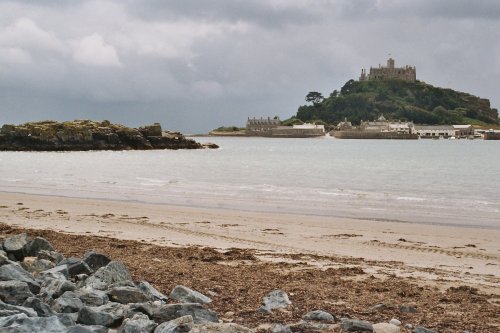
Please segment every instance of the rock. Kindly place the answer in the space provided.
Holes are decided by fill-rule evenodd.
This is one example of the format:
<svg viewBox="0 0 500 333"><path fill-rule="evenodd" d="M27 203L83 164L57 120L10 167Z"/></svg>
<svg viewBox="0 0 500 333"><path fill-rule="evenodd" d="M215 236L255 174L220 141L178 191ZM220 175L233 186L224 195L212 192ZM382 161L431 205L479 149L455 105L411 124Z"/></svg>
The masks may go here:
<svg viewBox="0 0 500 333"><path fill-rule="evenodd" d="M422 327L417 327L411 332L414 333L436 333L435 331Z"/></svg>
<svg viewBox="0 0 500 333"><path fill-rule="evenodd" d="M0 318L0 328L3 327L8 327L20 320L27 318L29 317L26 314L22 313L19 314L17 314L1 317Z"/></svg>
<svg viewBox="0 0 500 333"><path fill-rule="evenodd" d="M281 308L285 308L292 304L289 299L287 294L283 291L279 290L272 290L268 295L263 298L263 300L262 304L260 308L261 311L270 313L273 309Z"/></svg>
<svg viewBox="0 0 500 333"><path fill-rule="evenodd" d="M40 300L39 298L35 297L30 297L26 299L22 305L24 307L32 308L37 314L37 316L42 317L48 317L52 316L56 314L50 307L50 306Z"/></svg>
<svg viewBox="0 0 500 333"><path fill-rule="evenodd" d="M406 305L402 305L400 306L399 307L399 311L402 313L416 313L417 311L415 307L414 306Z"/></svg>
<svg viewBox="0 0 500 333"><path fill-rule="evenodd" d="M152 317L154 313L160 312L160 308L162 304L158 302L146 302L144 303L134 303L128 304L128 305L125 312L125 317L130 318L131 318L136 314L145 314L149 316L147 317Z"/></svg>
<svg viewBox="0 0 500 333"><path fill-rule="evenodd" d="M93 289L106 290L114 284L122 282L131 282L132 278L126 266L119 262L112 261L104 267L99 268L93 275L89 277L85 280L84 285Z"/></svg>
<svg viewBox="0 0 500 333"><path fill-rule="evenodd" d="M8 257L6 253L2 250L0 254L0 266L2 266L6 264L11 264L15 262L13 261L11 261Z"/></svg>
<svg viewBox="0 0 500 333"><path fill-rule="evenodd" d="M137 284L137 288L143 292L151 301L155 301L158 300L162 302L166 302L168 301L168 297L163 294L156 289L150 284L146 281L141 281L141 282Z"/></svg>
<svg viewBox="0 0 500 333"><path fill-rule="evenodd" d="M82 324L89 325L99 325L108 327L112 326L117 325L123 320L124 316L124 309L122 305L118 303L113 303L111 302L104 305L97 307L89 307L85 306L79 311L78 316L78 322Z"/></svg>
<svg viewBox="0 0 500 333"><path fill-rule="evenodd" d="M101 122L86 120L77 120L64 122L48 121L26 123L21 125L3 125L0 136L0 150L27 151L73 151L106 150L153 149L201 149L201 144L189 139L178 133L173 137L163 135L160 124L155 124L135 129L118 124L114 124L105 121Z"/></svg>
<svg viewBox="0 0 500 333"><path fill-rule="evenodd" d="M332 332L339 328L341 324L329 324L320 322L302 321L295 324L290 324L285 326L281 328L284 332L321 332L325 331L328 332ZM277 329L277 327L274 328Z"/></svg>
<svg viewBox="0 0 500 333"><path fill-rule="evenodd" d="M57 316L53 316L51 317L30 317L18 318L14 320L7 326L1 326L7 328L9 333L30 333L34 332L55 333L67 333L67 327L59 320Z"/></svg>
<svg viewBox="0 0 500 333"><path fill-rule="evenodd" d="M12 314L16 314L23 313L25 314L29 317L36 317L37 315L36 311L28 307L22 306L18 306L5 303L1 301L0 302L0 311L4 311L15 312Z"/></svg>
<svg viewBox="0 0 500 333"><path fill-rule="evenodd" d="M20 305L28 298L34 296L30 290L28 285L26 282L18 281L0 281L0 299L4 302L9 304Z"/></svg>
<svg viewBox="0 0 500 333"><path fill-rule="evenodd" d="M335 317L335 316L327 312L320 310L316 310L310 312L305 315L303 319L306 320L324 321L327 322L334 322L336 318Z"/></svg>
<svg viewBox="0 0 500 333"><path fill-rule="evenodd" d="M42 277L45 275L53 276L55 274L60 274L64 276L65 278L69 278L69 270L67 265L58 265L53 268L47 270L40 273L39 275Z"/></svg>
<svg viewBox="0 0 500 333"><path fill-rule="evenodd" d="M117 333L150 333L154 331L158 324L154 321L150 320L148 316L144 314L136 314L131 318L127 318L123 321L122 325L118 328Z"/></svg>
<svg viewBox="0 0 500 333"><path fill-rule="evenodd" d="M397 326L401 326L401 322L397 319L394 318L390 320L389 323Z"/></svg>
<svg viewBox="0 0 500 333"><path fill-rule="evenodd" d="M154 123L153 125L149 125L141 127L138 128L138 129L144 137L158 136L161 137L162 135L162 129L160 124L158 123Z"/></svg>
<svg viewBox="0 0 500 333"><path fill-rule="evenodd" d="M292 332L291 328L287 325L286 326L281 324L277 324L272 327L272 333L292 333Z"/></svg>
<svg viewBox="0 0 500 333"><path fill-rule="evenodd" d="M400 333L400 329L398 326L388 323L376 323L378 324L373 324L373 332L376 333Z"/></svg>
<svg viewBox="0 0 500 333"><path fill-rule="evenodd" d="M71 291L66 291L58 298L57 298L52 307L53 310L59 313L74 313L79 311L84 305L80 299L77 294Z"/></svg>
<svg viewBox="0 0 500 333"><path fill-rule="evenodd" d="M32 260L28 260L28 258L25 258L21 265L25 270L31 273L39 273L55 267L54 263L48 260L29 257Z"/></svg>
<svg viewBox="0 0 500 333"><path fill-rule="evenodd" d="M40 293L48 296L55 299L59 297L63 294L68 291L73 291L77 288L73 283L67 280L61 275L56 275L58 278L45 279L42 283Z"/></svg>
<svg viewBox="0 0 500 333"><path fill-rule="evenodd" d="M188 303L192 303L207 304L213 301L210 298L198 292L186 287L181 285L177 285L172 291L170 295L171 298L176 300L180 302Z"/></svg>
<svg viewBox="0 0 500 333"><path fill-rule="evenodd" d="M190 332L193 326L193 319L191 315L186 315L161 324L154 330L154 333L185 333Z"/></svg>
<svg viewBox="0 0 500 333"><path fill-rule="evenodd" d="M162 305L157 308L153 309L152 319L158 323L162 323L168 321L184 316L190 315L193 319L194 323L198 324L205 322L218 322L218 318L214 311L204 308L201 304L195 303L184 303L182 304L170 304Z"/></svg>
<svg viewBox="0 0 500 333"><path fill-rule="evenodd" d="M40 289L40 285L34 278L30 273L23 269L20 265L14 264L7 264L0 267L0 281L7 281L14 280L23 282L27 283L33 293L38 293Z"/></svg>
<svg viewBox="0 0 500 333"><path fill-rule="evenodd" d="M371 308L374 311L382 311L388 308L389 308L386 304L380 303L378 304L377 304Z"/></svg>
<svg viewBox="0 0 500 333"><path fill-rule="evenodd" d="M54 251L54 249L50 243L45 239L41 237L37 237L25 244L23 251L24 251L24 255L30 257L36 257L41 250L48 251Z"/></svg>
<svg viewBox="0 0 500 333"><path fill-rule="evenodd" d="M3 243L3 247L7 254L12 256L18 261L22 261L24 257L24 247L28 244L29 240L27 233L23 233L14 236L5 238Z"/></svg>
<svg viewBox="0 0 500 333"><path fill-rule="evenodd" d="M54 263L55 264L57 264L63 260L64 260L64 256L61 254L55 251L40 250L38 253L37 258L39 259L43 259L48 260Z"/></svg>
<svg viewBox="0 0 500 333"><path fill-rule="evenodd" d="M373 327L372 323L366 321L343 318L341 320L341 326L344 331L351 332L373 332Z"/></svg>
<svg viewBox="0 0 500 333"><path fill-rule="evenodd" d="M75 275L82 274L90 274L93 272L92 271L88 265L82 260L78 258L70 257L72 258L67 258L61 261L58 265L67 265L68 269L68 273L70 277L77 276Z"/></svg>
<svg viewBox="0 0 500 333"><path fill-rule="evenodd" d="M106 266L111 260L106 256L102 254L98 253L94 251L88 251L83 258L83 261L93 270L91 271L95 271L102 267Z"/></svg>
<svg viewBox="0 0 500 333"><path fill-rule="evenodd" d="M140 303L148 301L150 299L141 291L135 287L124 286L122 287L115 287L111 288L108 292L109 297L111 301L123 304L134 303Z"/></svg>
<svg viewBox="0 0 500 333"><path fill-rule="evenodd" d="M232 323L207 323L203 324L194 325L193 328L188 332L193 333L252 333L253 331L243 326Z"/></svg>
<svg viewBox="0 0 500 333"><path fill-rule="evenodd" d="M68 327L67 333L108 333L109 329L107 327L96 325L91 325L87 326L81 325L76 325L69 328Z"/></svg>
<svg viewBox="0 0 500 333"><path fill-rule="evenodd" d="M82 289L78 289L75 291L76 293L85 305L90 306L99 306L107 303L109 300L107 293L103 291L91 289L84 288Z"/></svg>
<svg viewBox="0 0 500 333"><path fill-rule="evenodd" d="M67 327L74 326L76 322L78 317L78 313L56 313L56 315L61 322L62 323Z"/></svg>

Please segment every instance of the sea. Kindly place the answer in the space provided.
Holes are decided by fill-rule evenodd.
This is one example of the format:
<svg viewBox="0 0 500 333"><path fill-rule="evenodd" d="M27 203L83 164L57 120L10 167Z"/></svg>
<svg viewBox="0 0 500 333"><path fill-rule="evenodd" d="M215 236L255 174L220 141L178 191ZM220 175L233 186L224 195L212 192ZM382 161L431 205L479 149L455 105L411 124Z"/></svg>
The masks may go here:
<svg viewBox="0 0 500 333"><path fill-rule="evenodd" d="M56 196L137 202L223 209L365 219L375 221L393 221L483 228L500 229L500 141L466 140L345 140L329 138L287 139L272 138L198 137L199 142L215 142L221 149L211 150L100 151L76 152L0 152L0 191Z"/></svg>

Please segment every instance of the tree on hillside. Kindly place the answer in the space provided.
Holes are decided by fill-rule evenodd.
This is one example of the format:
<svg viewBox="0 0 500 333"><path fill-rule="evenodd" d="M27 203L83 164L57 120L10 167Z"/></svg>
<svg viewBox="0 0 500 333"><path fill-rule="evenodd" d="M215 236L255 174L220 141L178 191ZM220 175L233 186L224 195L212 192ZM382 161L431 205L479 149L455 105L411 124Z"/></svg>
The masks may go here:
<svg viewBox="0 0 500 333"><path fill-rule="evenodd" d="M311 102L316 105L317 104L321 103L324 99L323 95L321 93L313 91L311 91L306 95L305 99L307 102Z"/></svg>

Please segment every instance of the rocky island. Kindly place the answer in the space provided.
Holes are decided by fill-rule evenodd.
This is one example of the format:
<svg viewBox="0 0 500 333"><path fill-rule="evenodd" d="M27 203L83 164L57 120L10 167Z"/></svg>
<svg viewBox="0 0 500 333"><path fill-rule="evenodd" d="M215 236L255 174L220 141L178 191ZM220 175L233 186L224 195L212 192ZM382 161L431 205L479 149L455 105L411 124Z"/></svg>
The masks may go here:
<svg viewBox="0 0 500 333"><path fill-rule="evenodd" d="M133 129L120 124L114 124L108 121L75 120L66 122L49 121L31 122L19 125L4 124L0 130L0 151L77 151L100 150L140 150L163 149L188 149L219 148L214 144L203 145L177 132L162 131L162 126L158 123Z"/></svg>

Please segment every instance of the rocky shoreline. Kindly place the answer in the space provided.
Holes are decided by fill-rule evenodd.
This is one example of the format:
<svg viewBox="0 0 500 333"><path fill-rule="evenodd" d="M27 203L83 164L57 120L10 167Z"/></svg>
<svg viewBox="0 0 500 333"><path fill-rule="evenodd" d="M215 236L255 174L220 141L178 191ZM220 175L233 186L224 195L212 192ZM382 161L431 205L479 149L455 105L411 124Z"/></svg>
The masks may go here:
<svg viewBox="0 0 500 333"><path fill-rule="evenodd" d="M66 122L46 121L25 123L20 125L3 125L0 130L0 151L78 151L101 150L140 150L163 149L188 149L219 148L214 144L203 145L177 132L168 132L162 131L161 125L157 123L137 128L131 128L118 124L113 124L106 120L101 122L86 120L77 120Z"/></svg>
<svg viewBox="0 0 500 333"><path fill-rule="evenodd" d="M392 319L385 321L358 320L353 312L349 314L344 311L333 313L318 308L313 311L304 309L300 320L284 322L280 317L286 316L295 306L296 291L270 290L263 297L261 306L251 310L255 317L267 318L267 323L253 326L242 325L236 314L229 310L219 314L211 309L214 302L227 297L224 291L214 287L205 295L175 282L169 297L163 294L146 281L135 278L122 262L113 261L104 254L90 250L81 258L71 256L66 258L60 253L43 237L33 237L4 228L8 234L1 245L4 250L0 254L0 332L152 332L156 333L175 332L274 332L278 333L293 332L397 332L430 333L439 331L403 322L406 315L414 316L420 311L414 305L396 305L379 303L370 307L369 313L392 313ZM230 251L226 255L241 259L255 260L250 253ZM197 258L210 264L215 253L198 251ZM108 239L121 252L134 250L123 243ZM156 248L149 247L148 254L158 255ZM442 330L438 332L470 332L463 330ZM214 280L211 284L216 287L218 283ZM188 266L192 259L185 259ZM148 260L141 260L148 266ZM225 254L217 256L221 260ZM378 314L374 318L382 319Z"/></svg>

